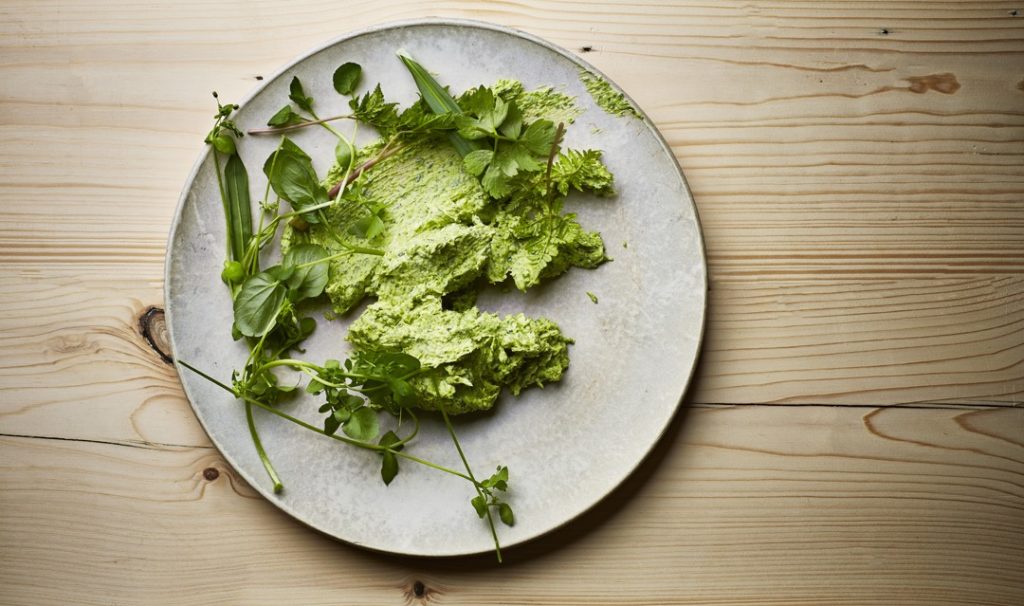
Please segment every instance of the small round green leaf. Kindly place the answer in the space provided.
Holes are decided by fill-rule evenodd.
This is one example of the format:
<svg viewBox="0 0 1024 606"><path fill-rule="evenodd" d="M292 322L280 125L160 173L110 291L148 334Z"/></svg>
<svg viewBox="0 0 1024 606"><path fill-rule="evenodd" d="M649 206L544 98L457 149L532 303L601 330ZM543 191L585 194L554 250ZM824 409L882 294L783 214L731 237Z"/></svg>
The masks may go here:
<svg viewBox="0 0 1024 606"><path fill-rule="evenodd" d="M334 89L340 94L347 95L352 93L358 85L361 75L361 66L355 63L348 62L339 67L334 73L333 78Z"/></svg>
<svg viewBox="0 0 1024 606"><path fill-rule="evenodd" d="M379 424L376 411L367 407L361 407L353 412L348 420L343 427L343 431L351 438L362 441L370 441L378 435L379 431Z"/></svg>

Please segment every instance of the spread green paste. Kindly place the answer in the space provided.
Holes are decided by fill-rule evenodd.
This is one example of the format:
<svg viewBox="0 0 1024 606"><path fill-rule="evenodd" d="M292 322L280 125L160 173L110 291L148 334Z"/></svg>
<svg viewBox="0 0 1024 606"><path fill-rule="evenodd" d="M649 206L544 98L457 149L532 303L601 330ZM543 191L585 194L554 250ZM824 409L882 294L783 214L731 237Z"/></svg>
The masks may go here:
<svg viewBox="0 0 1024 606"><path fill-rule="evenodd" d="M523 291L574 267L595 268L607 259L600 234L583 229L572 214L536 215L524 211L537 196L546 196L557 204L573 189L604 195L612 194L612 176L600 161L600 151L564 151L553 165L550 181L531 183L499 201L487 196L478 179L465 170L462 159L443 136L428 135L415 139L365 173L344 195L355 203L333 205L326 214L329 222L344 232L366 215L366 207L382 207L383 231L371 241L353 235L351 241L384 251L384 255L350 254L331 260L326 292L336 313L345 315L366 299L372 301L350 326L347 339L357 348L402 351L418 358L427 371L412 378L422 408L459 413L490 409L504 388L516 396L525 388L558 381L569 366L568 344L573 343L552 320L520 314L501 316L475 308L476 293L483 285L509 282ZM495 94L517 103L526 121L541 118L568 123L581 113L573 98L549 88L525 92L519 82L504 80L491 87ZM288 228L282 240L283 247L306 241L321 245L333 255L345 252L322 225L312 224L303 232ZM343 178L343 167L334 166L324 184L331 187ZM378 150L370 146L360 153L365 157Z"/></svg>

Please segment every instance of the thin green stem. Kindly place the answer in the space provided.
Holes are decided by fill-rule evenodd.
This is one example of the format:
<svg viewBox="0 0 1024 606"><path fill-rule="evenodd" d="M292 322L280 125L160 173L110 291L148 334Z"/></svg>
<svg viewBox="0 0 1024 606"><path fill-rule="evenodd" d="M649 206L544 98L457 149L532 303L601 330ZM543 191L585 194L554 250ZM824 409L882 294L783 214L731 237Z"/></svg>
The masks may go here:
<svg viewBox="0 0 1024 606"><path fill-rule="evenodd" d="M281 493L283 489L283 485L264 448L256 427L252 411L252 404L246 401L245 406L248 427L259 458L265 469L273 485L273 490L275 494Z"/></svg>
<svg viewBox="0 0 1024 606"><path fill-rule="evenodd" d="M469 481L476 485L477 483L474 479L467 475L457 471L396 450L392 447L388 447L360 441L328 433L317 427L292 416L262 402L237 393L230 387L183 361L179 360L178 363L228 392L244 402L249 403L306 429L335 440L360 448L377 452L391 452L399 457Z"/></svg>
<svg viewBox="0 0 1024 606"><path fill-rule="evenodd" d="M453 441L457 451L469 477L477 491L478 496L486 502L486 498L480 484L476 479L461 446L449 417L442 404L438 406L446 427ZM485 506L485 510L486 518L494 541L497 560L500 564L502 560L500 545L492 515L489 506Z"/></svg>
<svg viewBox="0 0 1024 606"><path fill-rule="evenodd" d="M252 129L248 130L246 134L255 135L265 135L283 133L319 124L325 124L329 122L345 119L355 119L353 115L349 114L320 118L286 126Z"/></svg>

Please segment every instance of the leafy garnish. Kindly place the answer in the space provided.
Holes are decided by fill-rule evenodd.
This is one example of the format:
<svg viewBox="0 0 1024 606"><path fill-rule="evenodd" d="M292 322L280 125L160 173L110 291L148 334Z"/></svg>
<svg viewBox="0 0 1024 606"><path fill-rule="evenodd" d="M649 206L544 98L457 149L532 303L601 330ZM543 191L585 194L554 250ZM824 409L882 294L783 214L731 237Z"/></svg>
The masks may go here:
<svg viewBox="0 0 1024 606"><path fill-rule="evenodd" d="M313 112L313 99L305 94L301 81L297 76L293 76L289 88L289 99L301 109L311 113Z"/></svg>
<svg viewBox="0 0 1024 606"><path fill-rule="evenodd" d="M338 67L333 75L333 84L335 89L339 94L346 95L351 94L358 85L361 75L361 66L355 63L349 62Z"/></svg>

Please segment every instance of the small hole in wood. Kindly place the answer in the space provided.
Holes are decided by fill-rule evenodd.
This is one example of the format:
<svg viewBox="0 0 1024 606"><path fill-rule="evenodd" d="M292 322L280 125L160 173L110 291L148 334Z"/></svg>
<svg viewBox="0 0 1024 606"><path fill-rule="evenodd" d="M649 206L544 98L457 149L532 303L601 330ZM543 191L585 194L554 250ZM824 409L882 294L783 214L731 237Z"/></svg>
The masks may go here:
<svg viewBox="0 0 1024 606"><path fill-rule="evenodd" d="M262 75L256 75L255 78L257 81L261 81L264 79Z"/></svg>
<svg viewBox="0 0 1024 606"><path fill-rule="evenodd" d="M413 584L413 591L414 595L418 598L423 598L426 593L426 587L422 581L417 580Z"/></svg>
<svg viewBox="0 0 1024 606"><path fill-rule="evenodd" d="M883 35L887 35L891 32L886 28L882 28L880 31L880 34Z"/></svg>
<svg viewBox="0 0 1024 606"><path fill-rule="evenodd" d="M212 467L204 469L203 474L205 479L211 482L215 480L219 477L219 471L215 468Z"/></svg>
<svg viewBox="0 0 1024 606"><path fill-rule="evenodd" d="M589 45L581 47L581 51L584 52L591 52L593 51L593 47Z"/></svg>

